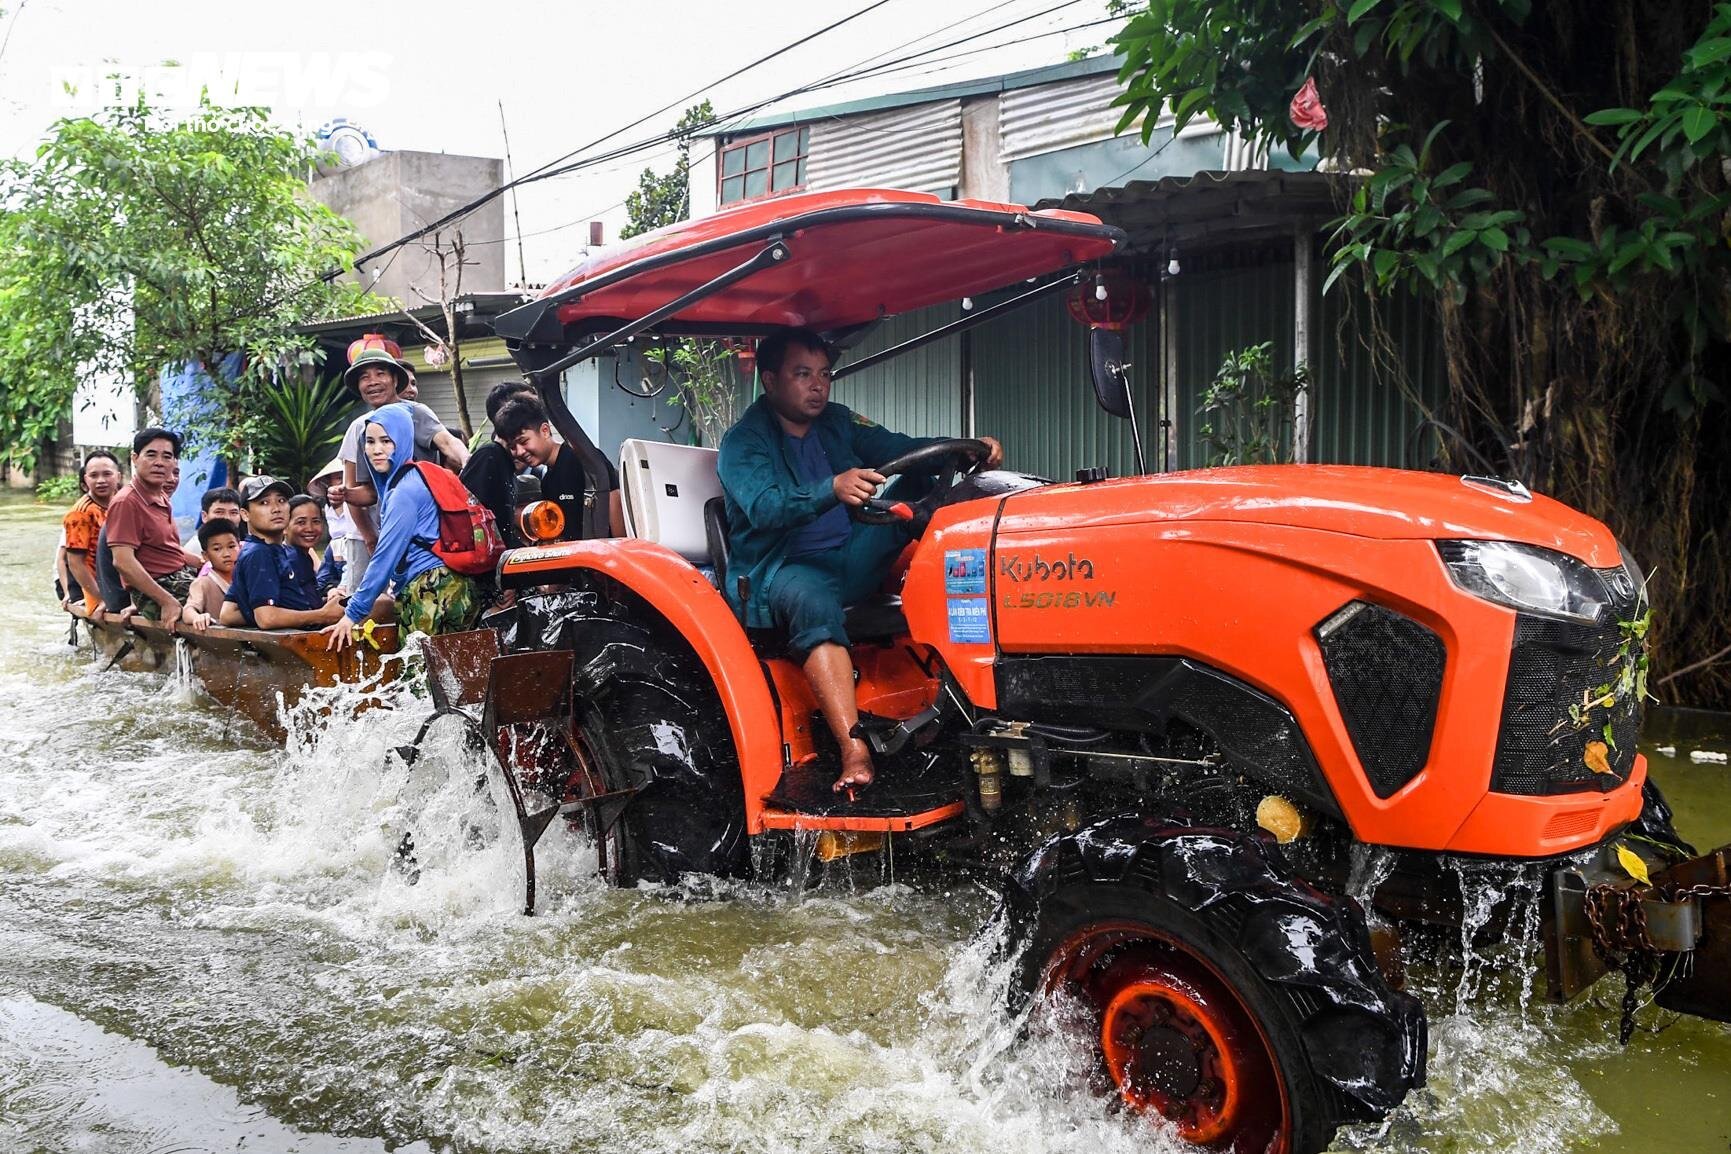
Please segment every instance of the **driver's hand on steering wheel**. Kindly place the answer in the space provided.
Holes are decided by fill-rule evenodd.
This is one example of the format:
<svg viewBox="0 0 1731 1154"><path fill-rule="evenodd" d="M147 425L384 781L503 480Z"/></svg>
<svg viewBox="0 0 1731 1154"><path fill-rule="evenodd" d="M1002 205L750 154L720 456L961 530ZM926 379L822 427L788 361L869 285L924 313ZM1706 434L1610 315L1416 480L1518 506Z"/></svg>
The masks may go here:
<svg viewBox="0 0 1731 1154"><path fill-rule="evenodd" d="M990 448L990 455L984 463L983 467L987 469L996 469L1002 464L1004 455L1001 443L995 438L988 436L980 436L976 438Z"/></svg>
<svg viewBox="0 0 1731 1154"><path fill-rule="evenodd" d="M875 495L877 488L885 482L885 476L870 468L857 467L836 475L832 482L832 488L839 501L846 505L858 507Z"/></svg>

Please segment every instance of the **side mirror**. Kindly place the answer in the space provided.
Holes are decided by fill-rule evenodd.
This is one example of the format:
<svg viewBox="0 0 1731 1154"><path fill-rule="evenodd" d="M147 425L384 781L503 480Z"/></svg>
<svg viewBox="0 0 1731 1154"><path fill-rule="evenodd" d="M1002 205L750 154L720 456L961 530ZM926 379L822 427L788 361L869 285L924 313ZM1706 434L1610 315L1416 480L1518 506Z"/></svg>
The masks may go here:
<svg viewBox="0 0 1731 1154"><path fill-rule="evenodd" d="M1092 384L1099 404L1104 411L1115 417L1128 418L1133 416L1127 368L1124 362L1124 341L1121 331L1102 328L1091 328L1089 336L1089 351Z"/></svg>

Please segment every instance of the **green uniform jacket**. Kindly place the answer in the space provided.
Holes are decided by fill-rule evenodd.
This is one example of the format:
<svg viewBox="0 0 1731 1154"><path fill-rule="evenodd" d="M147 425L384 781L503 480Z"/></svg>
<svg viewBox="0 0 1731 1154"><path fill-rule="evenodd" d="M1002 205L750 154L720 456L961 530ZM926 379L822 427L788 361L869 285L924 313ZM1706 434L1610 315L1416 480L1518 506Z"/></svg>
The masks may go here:
<svg viewBox="0 0 1731 1154"><path fill-rule="evenodd" d="M768 599L768 588L785 559L785 547L793 532L839 502L830 481L801 482L782 428L766 399L760 396L722 438L717 469L725 496L730 552L724 595L748 628L773 628ZM917 438L890 431L832 400L813 424L835 474L857 467L874 467L940 438ZM749 602L740 604L739 577L749 579Z"/></svg>

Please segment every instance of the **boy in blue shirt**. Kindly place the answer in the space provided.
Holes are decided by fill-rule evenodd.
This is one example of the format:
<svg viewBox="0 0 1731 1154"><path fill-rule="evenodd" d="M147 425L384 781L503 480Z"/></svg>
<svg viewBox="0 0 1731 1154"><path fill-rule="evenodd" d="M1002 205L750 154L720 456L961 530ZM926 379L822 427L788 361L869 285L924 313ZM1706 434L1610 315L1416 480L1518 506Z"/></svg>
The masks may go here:
<svg viewBox="0 0 1731 1154"><path fill-rule="evenodd" d="M338 601L325 602L318 594L310 557L303 551L285 543L292 489L287 483L262 474L243 481L239 492L250 535L235 565L233 577L222 608L221 624L266 629L305 628L326 625L342 617L343 605Z"/></svg>

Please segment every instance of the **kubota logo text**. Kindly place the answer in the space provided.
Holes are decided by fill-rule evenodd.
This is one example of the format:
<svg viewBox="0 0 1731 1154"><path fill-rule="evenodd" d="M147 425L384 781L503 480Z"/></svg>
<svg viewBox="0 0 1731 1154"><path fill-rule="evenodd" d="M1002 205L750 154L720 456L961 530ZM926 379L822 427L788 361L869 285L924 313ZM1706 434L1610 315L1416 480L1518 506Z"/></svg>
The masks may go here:
<svg viewBox="0 0 1731 1154"><path fill-rule="evenodd" d="M1077 558L1073 552L1063 559L1048 561L1035 552L1031 560L1025 561L1017 554L998 556L998 574L1017 582L1041 582L1053 580L1094 580L1094 565L1088 558Z"/></svg>

